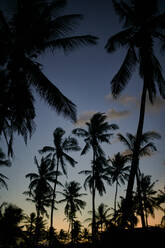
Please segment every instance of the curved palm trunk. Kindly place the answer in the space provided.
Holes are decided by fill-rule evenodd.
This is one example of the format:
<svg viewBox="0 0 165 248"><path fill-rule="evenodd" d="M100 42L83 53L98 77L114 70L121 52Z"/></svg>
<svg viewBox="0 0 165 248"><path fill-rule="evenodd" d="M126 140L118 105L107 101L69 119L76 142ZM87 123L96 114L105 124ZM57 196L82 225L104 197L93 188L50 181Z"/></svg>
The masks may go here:
<svg viewBox="0 0 165 248"><path fill-rule="evenodd" d="M144 121L145 112L146 96L147 92L146 81L144 77L143 91L142 92L141 100L140 113L138 126L137 131L135 144L132 158L131 167L128 183L127 187L125 203L125 210L123 214L122 227L123 229L126 225L126 223L131 211L132 207L132 199L133 189L135 177L137 171L139 158L140 143L143 131L143 127Z"/></svg>
<svg viewBox="0 0 165 248"><path fill-rule="evenodd" d="M114 210L116 214L116 210L117 200L118 186L118 179L116 182L116 188L114 202Z"/></svg>
<svg viewBox="0 0 165 248"><path fill-rule="evenodd" d="M56 192L56 188L58 176L59 166L59 159L57 159L57 163L56 176L54 184L53 193L51 208L50 224L49 239L50 239L49 242L49 247L51 248L53 244L52 245L53 233L53 220L54 208L55 204Z"/></svg>

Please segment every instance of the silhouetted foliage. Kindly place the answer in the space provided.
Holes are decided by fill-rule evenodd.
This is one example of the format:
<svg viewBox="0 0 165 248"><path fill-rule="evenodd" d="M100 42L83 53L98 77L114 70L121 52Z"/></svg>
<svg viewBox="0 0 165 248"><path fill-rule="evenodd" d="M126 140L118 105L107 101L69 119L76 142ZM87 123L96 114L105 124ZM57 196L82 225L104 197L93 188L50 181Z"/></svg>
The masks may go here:
<svg viewBox="0 0 165 248"><path fill-rule="evenodd" d="M131 211L132 198L135 175L136 175L138 164L138 158L143 128L145 112L146 98L148 94L151 103L154 103L156 96L156 89L158 88L161 96L165 99L165 82L160 63L155 54L154 48L155 38L161 40L161 30L165 28L165 14L158 15L158 1L154 0L151 0L150 3L140 0L132 0L129 4L125 1L119 1L113 0L113 4L115 12L123 23L123 30L120 32L110 37L105 47L106 51L110 53L116 51L120 47L126 47L127 52L123 62L118 72L113 78L111 82L112 96L117 97L126 86L137 65L139 65L139 74L143 81L143 86L141 98L140 114L135 143L131 166L130 175L128 182L126 196L126 204L125 217L123 220L123 227L124 227L126 219L129 215L129 210Z"/></svg>
<svg viewBox="0 0 165 248"><path fill-rule="evenodd" d="M90 35L81 35L73 36L71 35L77 25L78 21L82 19L82 15L78 14L59 15L65 8L68 0L42 1L37 0L31 1L32 0L27 1L21 0L16 2L16 9L12 16L6 17L4 13L0 10L0 54L1 52L0 64L1 68L0 77L0 135L4 134L7 139L8 146L10 143L10 153L12 156L11 145L13 138L13 134L16 132L24 137L26 143L29 134L31 136L35 128L34 121L35 115L34 96L33 89L54 109L59 113L69 118L74 121L76 120L76 106L66 97L60 91L42 72L42 66L37 59L40 55L50 50L55 56L56 49L61 49L68 52L83 46L91 45L95 45L97 38Z"/></svg>

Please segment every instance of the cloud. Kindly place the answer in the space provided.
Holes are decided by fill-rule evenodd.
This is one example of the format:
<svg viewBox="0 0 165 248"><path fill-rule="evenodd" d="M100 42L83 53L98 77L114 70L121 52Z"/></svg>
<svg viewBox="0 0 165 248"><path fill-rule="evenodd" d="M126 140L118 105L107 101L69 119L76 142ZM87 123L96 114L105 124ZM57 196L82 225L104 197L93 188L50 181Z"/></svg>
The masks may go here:
<svg viewBox="0 0 165 248"><path fill-rule="evenodd" d="M138 109L140 108L141 98L139 95L138 97L126 95L118 97L116 100L114 100L113 96L110 94L106 96L105 95L105 99L112 103L112 102L115 103L115 101L119 104L124 105L131 108L136 107ZM154 104L151 104L151 103L147 94L146 105L146 112L148 113L152 113L152 114L156 113L160 113L165 107L165 100L161 98L163 97L157 96L155 99Z"/></svg>
<svg viewBox="0 0 165 248"><path fill-rule="evenodd" d="M107 112L107 117L111 119L125 118L126 117L130 115L131 113L131 112L127 110L119 111L112 108L113 109L109 109Z"/></svg>
<svg viewBox="0 0 165 248"><path fill-rule="evenodd" d="M150 113L157 113L161 112L161 111L165 106L165 100L164 100L159 96L157 96L154 102L154 104L151 104L150 100L149 102L149 97L147 97L146 106L146 111Z"/></svg>
<svg viewBox="0 0 165 248"><path fill-rule="evenodd" d="M95 111L85 111L87 112L83 112L82 115L81 113L76 123L76 125L80 126L84 126L86 123L87 122L91 119L91 117L97 112Z"/></svg>
<svg viewBox="0 0 165 248"><path fill-rule="evenodd" d="M108 95L107 96L106 94L105 99L111 102L118 102L120 104L125 105L129 106L128 105L133 103L136 104L137 104L137 99L136 97L127 95L121 96L116 99L115 100L111 94Z"/></svg>

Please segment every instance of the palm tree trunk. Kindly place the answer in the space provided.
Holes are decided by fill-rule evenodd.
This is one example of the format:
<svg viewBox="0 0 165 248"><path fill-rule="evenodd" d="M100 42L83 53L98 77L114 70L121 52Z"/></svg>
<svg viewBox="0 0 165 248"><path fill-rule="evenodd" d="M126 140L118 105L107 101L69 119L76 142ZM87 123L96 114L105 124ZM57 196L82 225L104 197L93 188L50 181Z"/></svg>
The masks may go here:
<svg viewBox="0 0 165 248"><path fill-rule="evenodd" d="M36 209L37 211L36 221L35 234L35 245L37 246L38 245L39 237L39 227L40 213L40 202L39 205Z"/></svg>
<svg viewBox="0 0 165 248"><path fill-rule="evenodd" d="M95 205L95 161L96 157L94 147L93 149L93 163L92 172L93 176L92 174L93 178L92 193L92 240L94 245L95 245L96 239L96 220Z"/></svg>
<svg viewBox="0 0 165 248"><path fill-rule="evenodd" d="M116 181L116 188L114 202L114 210L116 214L116 206L117 200L118 186L118 181Z"/></svg>
<svg viewBox="0 0 165 248"><path fill-rule="evenodd" d="M141 192L140 177L139 179L140 174L139 176L140 171L139 169L139 174L137 170L136 175L137 185L138 197L140 210L140 214L141 218L142 228L146 229L144 228L146 227L144 213L143 209L143 205Z"/></svg>
<svg viewBox="0 0 165 248"><path fill-rule="evenodd" d="M128 183L127 187L125 203L125 209L123 215L122 225L123 229L126 225L126 222L131 211L132 207L132 199L133 189L136 172L137 172L138 164L139 158L138 160L139 155L140 143L143 131L144 118L145 114L145 109L146 99L147 89L146 85L145 78L144 79L143 89L141 99L140 113L138 126L137 131L135 144L132 158L131 167Z"/></svg>
<svg viewBox="0 0 165 248"><path fill-rule="evenodd" d="M56 188L58 176L59 164L59 159L57 159L57 163L56 176L54 184L53 193L51 208L51 212L50 223L49 240L50 238L49 243L49 247L51 248L52 246L53 230L53 217L55 204L56 192Z"/></svg>

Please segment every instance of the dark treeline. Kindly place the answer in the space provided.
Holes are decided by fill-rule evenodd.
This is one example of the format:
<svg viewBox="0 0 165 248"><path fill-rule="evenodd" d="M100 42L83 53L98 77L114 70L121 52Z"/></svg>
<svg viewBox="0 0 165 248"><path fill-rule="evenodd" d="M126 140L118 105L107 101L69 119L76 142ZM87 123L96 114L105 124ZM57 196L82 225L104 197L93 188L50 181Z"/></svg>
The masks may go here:
<svg viewBox="0 0 165 248"><path fill-rule="evenodd" d="M119 127L115 124L109 124L107 117L104 113L95 113L83 128L74 128L70 136L65 137L65 131L60 127L55 128L53 135L53 147L46 144L38 151L41 156L40 160L35 157L34 162L38 172L31 172L26 175L29 185L27 191L23 192L27 200L32 202L35 206L37 212L26 215L22 209L9 203L2 203L0 209L0 247L7 248L61 247L66 246L71 247L75 246L96 247L106 246L110 244L125 245L132 247L133 240L138 238L139 246L144 237L151 240L163 239L165 228L165 219L164 215L159 226L151 228L148 223L149 216L154 217L155 210L164 211L165 193L163 189L155 190L156 181L152 181L152 176L144 174L140 167L140 159L144 156L151 156L153 151L157 151L155 140L161 138L160 134L155 131L143 131L145 115L146 100L148 96L150 101L154 105L157 91L165 99L165 83L161 66L155 51L155 41L159 40L160 48L165 49L165 13L159 15L157 0L145 1L140 0L122 1L112 0L114 10L123 23L122 30L108 39L105 48L108 53L114 52L120 47L125 47L126 55L120 68L111 81L111 91L114 98L118 97L127 85L135 69L138 68L139 74L139 79L142 83L141 101L136 133L115 134ZM5 139L8 154L4 154L4 148L0 149L0 166L11 166L14 153L14 134L22 135L25 142L31 137L36 127L34 120L36 115L34 90L58 113L76 122L76 106L42 73L42 66L37 59L48 50L55 54L56 49L63 49L65 53L87 45L96 45L98 38L89 34L72 36L78 21L82 19L82 15L78 14L63 15L62 11L66 7L67 0L44 1L36 0L18 0L16 4L15 12L9 17L0 9L0 138ZM92 158L88 170L79 171L79 174L84 176L84 186L75 180L67 181L63 186L59 179L61 175L67 175L67 165L75 167L78 162L69 154L73 151L80 152L83 157L89 152ZM87 188L90 192L92 202L89 220L89 229L84 227L77 217L78 212L83 213L86 203L83 198ZM124 144L127 151L119 152L110 157L102 148L102 143L109 145L113 134ZM56 223L55 211L61 203L65 204L64 213L69 224L68 233L62 229L57 233L55 229ZM115 189L114 206L108 206L103 203L97 206L95 200L97 192L101 197L113 184ZM0 186L7 188L7 177L0 172ZM118 196L118 190L121 185L126 185L126 197ZM79 147L79 138L84 142L84 147ZM141 229L136 228L140 220ZM56 200L58 194L61 200ZM47 215L50 208L50 216ZM48 217L49 223L45 222ZM125 239L124 244L121 239Z"/></svg>

